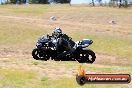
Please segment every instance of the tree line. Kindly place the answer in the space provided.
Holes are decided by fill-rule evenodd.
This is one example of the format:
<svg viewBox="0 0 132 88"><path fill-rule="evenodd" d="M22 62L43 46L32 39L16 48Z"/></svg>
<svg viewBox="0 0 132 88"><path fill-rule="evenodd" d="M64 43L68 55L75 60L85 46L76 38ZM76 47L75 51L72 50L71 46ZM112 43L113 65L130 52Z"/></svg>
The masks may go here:
<svg viewBox="0 0 132 88"><path fill-rule="evenodd" d="M19 4L29 3L38 4L48 4L53 2L58 3L63 3L61 4L65 3L69 3L69 5L71 0L10 0L10 3ZM128 7L128 0L110 0L110 2L108 3L102 3L102 0L91 0L91 2L92 6L96 6L95 1L98 2L100 6L107 5L116 7L114 6L116 6L120 7L118 8L123 7Z"/></svg>
<svg viewBox="0 0 132 88"><path fill-rule="evenodd" d="M118 6L119 8L124 7L128 7L129 5L128 4L128 0L110 0L110 2L108 3L102 3L102 0L97 0L100 6L107 5L107 6L111 6L115 7ZM95 6L95 0L92 0L92 6Z"/></svg>
<svg viewBox="0 0 132 88"><path fill-rule="evenodd" d="M22 4L28 2L28 3L39 4L49 4L50 2L63 3L70 3L70 0L9 0L12 2L10 3L15 3Z"/></svg>

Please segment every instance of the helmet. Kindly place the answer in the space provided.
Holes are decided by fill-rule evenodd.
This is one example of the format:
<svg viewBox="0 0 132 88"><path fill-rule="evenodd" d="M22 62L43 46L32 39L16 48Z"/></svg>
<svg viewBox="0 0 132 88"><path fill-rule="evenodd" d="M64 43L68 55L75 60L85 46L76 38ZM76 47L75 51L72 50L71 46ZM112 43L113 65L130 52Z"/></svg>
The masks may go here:
<svg viewBox="0 0 132 88"><path fill-rule="evenodd" d="M62 34L62 30L58 27L53 30L53 35L57 37L61 34Z"/></svg>

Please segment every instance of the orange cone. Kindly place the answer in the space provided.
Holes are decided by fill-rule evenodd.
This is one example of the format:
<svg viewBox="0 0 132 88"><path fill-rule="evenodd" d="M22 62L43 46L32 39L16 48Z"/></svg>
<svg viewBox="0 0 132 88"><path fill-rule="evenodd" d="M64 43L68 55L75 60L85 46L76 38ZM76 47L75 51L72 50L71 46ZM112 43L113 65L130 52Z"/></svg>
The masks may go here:
<svg viewBox="0 0 132 88"><path fill-rule="evenodd" d="M83 75L84 76L85 75L85 71L82 67L82 65L80 65L79 70L79 75Z"/></svg>

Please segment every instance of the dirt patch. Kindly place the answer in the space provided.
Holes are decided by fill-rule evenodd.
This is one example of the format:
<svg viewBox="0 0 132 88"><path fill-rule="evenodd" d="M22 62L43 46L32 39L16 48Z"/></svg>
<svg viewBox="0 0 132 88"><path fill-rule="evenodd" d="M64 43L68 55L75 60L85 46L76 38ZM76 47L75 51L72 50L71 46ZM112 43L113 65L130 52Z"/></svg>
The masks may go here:
<svg viewBox="0 0 132 88"><path fill-rule="evenodd" d="M39 75L37 76L39 80L40 79L46 76L47 77L53 80L55 80L61 77L69 77L67 78L74 77L76 75L77 71L77 69L73 68L68 68L64 66L62 68L62 65L59 66L59 65L56 66L54 61L41 62L37 65L35 65L31 62L33 62L33 59L25 58L27 59L19 58L11 58L13 59L9 58L0 58L0 68L6 68L6 69L8 68L13 69L11 68L15 69L30 70L35 72ZM41 63L43 64L40 64Z"/></svg>
<svg viewBox="0 0 132 88"><path fill-rule="evenodd" d="M102 64L106 65L104 64L109 65L120 65L131 66L132 59L126 58L120 58L115 56L111 56L106 54L98 53L96 53L96 59L94 63L97 64ZM19 50L21 51L16 51L5 49L1 50L0 51L0 58L4 58L15 57L21 57L32 58L31 52L23 51Z"/></svg>
<svg viewBox="0 0 132 88"><path fill-rule="evenodd" d="M113 65L124 66L122 65L127 66L132 66L131 64L132 60L132 59L128 58L120 58L115 56L111 56L106 54L98 53L96 53L96 57L97 57L95 62L93 63L100 64L109 65Z"/></svg>
<svg viewBox="0 0 132 88"><path fill-rule="evenodd" d="M0 52L0 58L5 57L11 57L24 56L24 57L27 56L31 55L31 52L21 51L22 50L17 51L11 50L4 48L5 49L1 49Z"/></svg>

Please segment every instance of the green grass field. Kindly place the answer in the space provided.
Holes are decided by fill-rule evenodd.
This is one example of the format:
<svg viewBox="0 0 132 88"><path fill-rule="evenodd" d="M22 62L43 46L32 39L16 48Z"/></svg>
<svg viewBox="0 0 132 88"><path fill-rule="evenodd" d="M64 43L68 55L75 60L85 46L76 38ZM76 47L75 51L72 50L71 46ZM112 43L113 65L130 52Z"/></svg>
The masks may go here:
<svg viewBox="0 0 132 88"><path fill-rule="evenodd" d="M121 88L131 88L132 85L130 84L86 84L83 86L81 86L76 83L75 76L79 67L80 64L75 62L61 62L47 61L49 62L36 61L29 58L19 58L13 57L15 58L10 58L1 60L1 62L3 62L9 66L5 66L0 69L0 87L3 88L30 88L28 87L35 88L69 88L70 85L70 87L79 88L98 88L98 86L105 88L107 87L110 88L116 88L114 87ZM127 73L131 74L132 70L132 68L127 66L114 66L95 64L83 64L83 69L84 67L86 71L90 71L89 73L93 72L100 73L122 73ZM69 71L71 71L76 71L73 73ZM22 61L18 60L21 59ZM62 70L65 69L64 71ZM51 65L52 63L52 67ZM71 73L68 73L69 72ZM71 75L73 76L70 76Z"/></svg>
<svg viewBox="0 0 132 88"><path fill-rule="evenodd" d="M25 6L27 5L22 6L13 5L9 5L4 6L0 6L0 12L1 18L0 25L1 23L0 30L0 40L1 40L0 44L3 45L11 47L14 49L14 42L16 48L16 44L20 45L22 48L31 49L31 47L30 48L26 47L23 47L25 45L28 46L34 46L34 42L40 35L48 33L51 33L54 26L62 26L65 32L72 36L74 40L78 40L87 37L93 39L95 43L92 47L95 51L108 54L111 55L115 55L119 57L131 58L132 56L131 51L132 53L132 49L131 45L132 43L131 36L131 31L132 27L131 22L131 13L132 13L131 9L117 9L101 7L94 7L96 8L90 7L82 7L80 8L75 6L71 7L67 5L33 5ZM104 20L106 19L110 20L114 19L119 20L119 24L115 25L111 25L106 22L105 24ZM57 15L55 16L58 17L58 21L54 23L50 22L48 17L53 15ZM98 19L98 17L104 17L104 19ZM69 23L72 21L79 21L74 23ZM73 14L70 20L70 15L72 12ZM99 11L101 15L96 15ZM110 19L109 15L113 14L111 18ZM78 17L83 17L79 19L75 19ZM126 19L122 19L122 17L126 17ZM98 22L102 20L102 24ZM85 30L81 32L81 28ZM77 15L73 13L79 13ZM68 20L62 20L66 18ZM85 22L80 22L83 20ZM86 21L88 20L92 23ZM76 26L75 24L80 24ZM85 11L86 12L81 12L81 11ZM88 16L85 15L89 15L89 19ZM65 17L63 19L61 17ZM80 27L79 31L78 27ZM50 14L49 15L49 16L46 15ZM73 28L70 27L73 26ZM96 21L93 20L95 19Z"/></svg>
<svg viewBox="0 0 132 88"><path fill-rule="evenodd" d="M72 5L74 6L64 5L0 5L0 88L70 88L68 87L75 88L98 88L99 86L102 88L132 88L132 84L87 84L83 86L78 85L75 80L75 76L77 69L80 64L77 62L64 62L46 61L48 62L34 60L31 56L32 49L35 47L35 41L42 35L47 33L51 34L54 27L59 26L64 30L62 31L70 36L76 41L85 38L91 38L94 42L89 48L96 52L97 58L94 64L83 64L83 67L88 71L98 73L125 73L132 74L132 19L132 12L131 8L124 9L104 7L92 7L80 5L81 6ZM57 19L56 21L50 21L49 18L54 15ZM117 23L115 24L109 23L113 19Z"/></svg>

